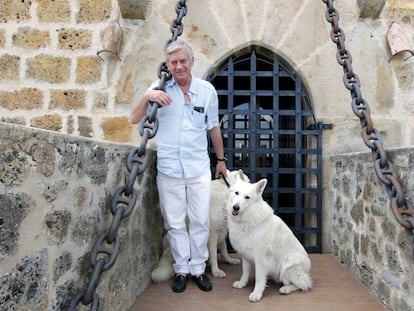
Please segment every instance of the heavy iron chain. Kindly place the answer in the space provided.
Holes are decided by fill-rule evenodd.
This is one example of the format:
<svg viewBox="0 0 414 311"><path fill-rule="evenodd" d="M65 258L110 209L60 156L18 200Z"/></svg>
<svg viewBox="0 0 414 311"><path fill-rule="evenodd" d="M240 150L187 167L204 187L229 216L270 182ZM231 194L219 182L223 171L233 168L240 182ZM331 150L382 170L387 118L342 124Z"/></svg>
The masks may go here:
<svg viewBox="0 0 414 311"><path fill-rule="evenodd" d="M339 26L339 14L333 4L334 0L321 0L328 6L325 15L326 19L332 26L330 34L331 39L337 46L336 60L342 66L344 71L343 82L346 88L350 91L352 99L352 109L355 115L359 117L362 130L362 137L364 142L372 151L375 172L379 180L385 185L390 201L390 207L398 223L405 229L409 239L414 249L414 236L413 232L414 224L414 210L413 206L406 198L401 185L399 179L396 169L387 157L383 144L383 140L378 130L374 126L372 121L370 108L366 100L363 99L361 91L361 84L358 76L354 72L352 66L352 58L351 53L345 48L345 33Z"/></svg>
<svg viewBox="0 0 414 311"><path fill-rule="evenodd" d="M113 217L110 229L99 235L91 251L89 262L90 266L93 270L88 283L84 290L76 294L70 302L69 311L76 311L79 304L90 305L90 310L97 311L99 307L99 298L95 291L99 281L103 272L108 270L112 267L116 260L120 250L120 239L118 232L122 219L127 218L132 213L138 197L137 191L134 187L135 182L138 177L143 174L148 165L149 159L149 155L146 151L146 147L148 140L154 138L158 129L158 121L156 116L159 105L153 102L149 103L151 107L139 125L139 132L142 138L140 145L132 150L129 154L126 165L129 175L125 185L119 187L116 191L112 200L111 211ZM187 14L186 0L180 0L176 5L177 18L172 21L170 29L173 37L167 41L166 46L177 39L183 32L182 18ZM158 89L165 91L165 84L171 77L170 73L165 62L162 62L158 70L158 75L160 82Z"/></svg>

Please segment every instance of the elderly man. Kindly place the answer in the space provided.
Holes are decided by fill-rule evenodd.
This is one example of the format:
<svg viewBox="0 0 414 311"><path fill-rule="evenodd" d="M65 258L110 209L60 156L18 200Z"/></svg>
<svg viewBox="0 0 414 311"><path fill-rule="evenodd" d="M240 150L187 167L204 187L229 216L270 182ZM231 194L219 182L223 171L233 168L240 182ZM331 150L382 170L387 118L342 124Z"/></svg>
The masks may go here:
<svg viewBox="0 0 414 311"><path fill-rule="evenodd" d="M168 45L165 52L167 66L173 78L167 82L165 91L153 89L158 85L159 81L154 82L133 107L131 113L131 123L138 123L145 114L148 102L157 102L160 106L157 112L159 126L156 138L157 142L157 184L160 201L160 206L169 243L174 260L174 268L175 274L172 284L172 291L177 292L183 292L186 288L187 276L190 274L201 290L208 291L212 290L212 285L205 273L206 262L209 256L207 245L209 234L209 207L211 176L208 149L208 133L211 139L218 160L215 172L216 178L220 173L225 177L227 170L224 155L223 142L218 117L218 100L216 91L210 83L193 76L192 71L194 60L192 49L188 44L181 40L177 40ZM189 221L187 230L186 217Z"/></svg>

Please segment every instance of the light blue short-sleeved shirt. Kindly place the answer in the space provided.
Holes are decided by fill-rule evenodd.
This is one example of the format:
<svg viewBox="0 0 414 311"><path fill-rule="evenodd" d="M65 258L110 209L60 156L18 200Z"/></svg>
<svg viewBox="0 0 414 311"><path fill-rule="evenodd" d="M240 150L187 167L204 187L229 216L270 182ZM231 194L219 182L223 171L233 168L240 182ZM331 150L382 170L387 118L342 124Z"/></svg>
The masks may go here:
<svg viewBox="0 0 414 311"><path fill-rule="evenodd" d="M172 99L172 103L168 106L162 107L157 110L157 116L159 123L158 131L155 137L157 144L157 169L164 174L174 177L183 177L187 178L201 176L210 170L210 161L207 148L208 146L208 130L219 125L218 116L218 100L216 91L210 83L204 80L192 76L191 84L188 92L191 99L191 103L185 103L184 94L173 78L166 82L166 91ZM159 80L150 87L153 88L158 86Z"/></svg>

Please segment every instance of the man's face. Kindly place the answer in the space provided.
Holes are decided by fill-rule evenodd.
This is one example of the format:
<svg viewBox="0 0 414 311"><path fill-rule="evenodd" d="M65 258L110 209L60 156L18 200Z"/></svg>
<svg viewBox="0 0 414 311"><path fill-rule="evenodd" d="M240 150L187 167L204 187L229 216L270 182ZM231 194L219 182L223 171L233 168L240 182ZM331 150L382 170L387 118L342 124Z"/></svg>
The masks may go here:
<svg viewBox="0 0 414 311"><path fill-rule="evenodd" d="M168 57L167 65L172 75L177 82L177 83L182 84L190 81L191 77L191 69L194 63L194 59L190 59L183 48L181 50L171 53Z"/></svg>

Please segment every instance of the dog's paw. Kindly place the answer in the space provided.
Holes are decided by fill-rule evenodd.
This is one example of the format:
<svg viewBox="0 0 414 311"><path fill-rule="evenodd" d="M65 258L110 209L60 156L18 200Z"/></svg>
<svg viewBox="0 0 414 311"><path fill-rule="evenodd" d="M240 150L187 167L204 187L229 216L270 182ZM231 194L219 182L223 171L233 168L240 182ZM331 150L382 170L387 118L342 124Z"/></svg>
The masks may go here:
<svg viewBox="0 0 414 311"><path fill-rule="evenodd" d="M211 271L213 276L213 277L218 278L223 278L227 275L226 274L223 270L218 269L213 271Z"/></svg>
<svg viewBox="0 0 414 311"><path fill-rule="evenodd" d="M261 300L262 298L262 294L264 293L259 293L254 291L250 293L249 297L249 301L252 302L257 302Z"/></svg>
<svg viewBox="0 0 414 311"><path fill-rule="evenodd" d="M282 294L286 295L290 294L290 293L298 290L299 288L294 285L284 285L286 286L282 286L279 290L279 293Z"/></svg>
<svg viewBox="0 0 414 311"><path fill-rule="evenodd" d="M240 281L237 281L233 282L233 287L236 288L244 288L246 286L246 282Z"/></svg>
<svg viewBox="0 0 414 311"><path fill-rule="evenodd" d="M227 257L226 262L233 265L237 265L241 263L242 262L238 259L234 258L228 258Z"/></svg>

